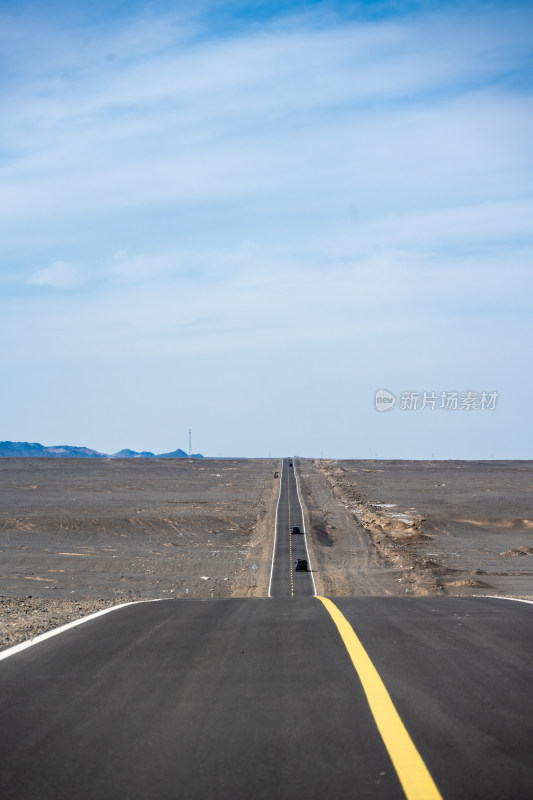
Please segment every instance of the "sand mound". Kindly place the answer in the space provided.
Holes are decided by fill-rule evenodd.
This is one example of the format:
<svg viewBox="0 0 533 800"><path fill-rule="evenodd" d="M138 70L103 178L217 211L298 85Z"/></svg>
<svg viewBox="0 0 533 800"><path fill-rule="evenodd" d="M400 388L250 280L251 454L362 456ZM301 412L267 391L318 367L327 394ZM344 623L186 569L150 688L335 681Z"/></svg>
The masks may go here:
<svg viewBox="0 0 533 800"><path fill-rule="evenodd" d="M507 529L512 528L533 528L533 520L529 519L516 519L502 520L480 519L456 519L457 522L476 526Z"/></svg>
<svg viewBox="0 0 533 800"><path fill-rule="evenodd" d="M533 548L529 546L525 545L520 545L522 546L515 547L501 553L500 555L506 557L511 557L533 555Z"/></svg>

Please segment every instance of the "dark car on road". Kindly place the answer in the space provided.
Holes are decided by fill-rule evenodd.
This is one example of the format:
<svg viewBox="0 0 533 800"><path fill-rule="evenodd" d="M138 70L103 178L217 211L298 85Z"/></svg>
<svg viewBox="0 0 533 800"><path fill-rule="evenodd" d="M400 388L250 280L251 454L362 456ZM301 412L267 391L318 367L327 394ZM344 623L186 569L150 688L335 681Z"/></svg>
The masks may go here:
<svg viewBox="0 0 533 800"><path fill-rule="evenodd" d="M297 559L295 567L295 571L308 571L308 561L305 559Z"/></svg>
<svg viewBox="0 0 533 800"><path fill-rule="evenodd" d="M302 532L299 527L300 526L293 526L292 529L292 534L301 534Z"/></svg>

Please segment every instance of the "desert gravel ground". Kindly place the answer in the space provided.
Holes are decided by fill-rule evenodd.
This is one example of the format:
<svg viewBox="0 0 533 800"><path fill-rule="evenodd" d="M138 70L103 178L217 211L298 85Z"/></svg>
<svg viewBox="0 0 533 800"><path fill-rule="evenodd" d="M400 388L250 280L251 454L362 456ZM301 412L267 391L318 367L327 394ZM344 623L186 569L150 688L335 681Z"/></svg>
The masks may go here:
<svg viewBox="0 0 533 800"><path fill-rule="evenodd" d="M275 511L279 482L273 476L279 465L276 460L163 460L21 459L0 459L0 645L8 646L110 605L134 600L179 597L199 598L266 595L272 554Z"/></svg>
<svg viewBox="0 0 533 800"><path fill-rule="evenodd" d="M302 497L307 507L317 588L327 594L388 594L433 595L502 594L530 599L533 595L533 461L354 461L302 460L299 469Z"/></svg>
<svg viewBox="0 0 533 800"><path fill-rule="evenodd" d="M6 647L114 604L144 599L267 596L279 482L273 475L280 465L276 460L171 460L0 459L0 647ZM312 567L318 593L331 596L499 594L533 598L533 461L444 462L388 461L339 461L298 459L295 463L303 505Z"/></svg>

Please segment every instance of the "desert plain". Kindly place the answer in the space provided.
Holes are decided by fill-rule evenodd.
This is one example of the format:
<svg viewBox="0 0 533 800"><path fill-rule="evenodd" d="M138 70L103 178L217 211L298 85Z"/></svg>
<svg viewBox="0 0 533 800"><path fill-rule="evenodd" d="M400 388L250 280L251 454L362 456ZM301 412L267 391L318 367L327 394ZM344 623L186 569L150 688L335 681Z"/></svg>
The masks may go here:
<svg viewBox="0 0 533 800"><path fill-rule="evenodd" d="M0 647L7 647L95 611L119 603L162 598L203 598L267 596L273 548L280 462L274 459L56 459L0 458ZM491 594L533 598L533 461L394 461L295 459L316 592L327 595L424 595Z"/></svg>

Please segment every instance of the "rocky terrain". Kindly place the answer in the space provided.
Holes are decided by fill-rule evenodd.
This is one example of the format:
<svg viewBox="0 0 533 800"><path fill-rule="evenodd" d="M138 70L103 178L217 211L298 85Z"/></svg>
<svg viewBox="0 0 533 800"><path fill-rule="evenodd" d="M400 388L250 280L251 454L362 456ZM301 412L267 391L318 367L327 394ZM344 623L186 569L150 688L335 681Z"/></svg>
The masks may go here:
<svg viewBox="0 0 533 800"><path fill-rule="evenodd" d="M278 464L269 460L142 460L0 459L0 597L2 613L0 632L4 646L103 607L126 601L172 597L221 597L266 594L271 560L278 480L273 477Z"/></svg>
<svg viewBox="0 0 533 800"><path fill-rule="evenodd" d="M367 594L505 594L529 598L533 595L533 461L457 461L435 462L405 461L316 461L301 461L302 492L309 510L312 548L323 590L330 593Z"/></svg>
<svg viewBox="0 0 533 800"><path fill-rule="evenodd" d="M267 596L279 482L274 475L280 464L274 460L116 459L62 459L0 458L0 646L5 647L117 603L144 599ZM533 462L493 462L334 461L297 459L295 465L303 507L312 568L319 595L417 595L500 594L533 598Z"/></svg>

